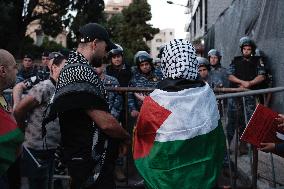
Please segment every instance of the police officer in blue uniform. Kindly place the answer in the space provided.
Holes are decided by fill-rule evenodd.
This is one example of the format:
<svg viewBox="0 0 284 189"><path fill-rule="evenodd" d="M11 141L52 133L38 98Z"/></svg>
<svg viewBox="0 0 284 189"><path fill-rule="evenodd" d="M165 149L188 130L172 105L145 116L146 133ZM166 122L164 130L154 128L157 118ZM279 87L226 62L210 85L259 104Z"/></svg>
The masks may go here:
<svg viewBox="0 0 284 189"><path fill-rule="evenodd" d="M110 50L108 53L108 60L110 64L106 67L106 74L114 77L118 79L119 82L121 87L127 87L132 76L131 69L131 68L129 65L125 63L123 58L124 54L124 50L123 49L120 45L116 44L117 48L115 49Z"/></svg>
<svg viewBox="0 0 284 189"><path fill-rule="evenodd" d="M242 55L235 57L230 65L229 71L229 75L230 87L237 88L241 88L254 90L255 89L259 89L259 85L265 80L265 68L263 63L261 63L260 58L256 56L254 56L255 52L256 46L253 40L248 37L244 37L240 39L240 47ZM242 133L245 127L245 123L244 110L243 105L241 99L233 98L228 100L228 119L227 132L229 145L233 137L235 129L238 127L240 128L240 134ZM245 107L247 115L247 121L251 117L256 105L256 100L254 96L245 96ZM247 154L247 147L245 143L240 143L239 151L240 155Z"/></svg>
<svg viewBox="0 0 284 189"><path fill-rule="evenodd" d="M139 51L135 54L134 59L134 63L135 63L137 67L137 71L132 78L130 82L130 87L144 87L155 88L157 84L161 79L155 74L154 69L153 60L149 54L145 51ZM137 117L139 113L140 108L142 104L142 100L138 97L142 95L141 94L137 94L129 93L129 102L128 100L129 105L129 109L132 117Z"/></svg>
<svg viewBox="0 0 284 189"><path fill-rule="evenodd" d="M221 61L220 63L222 57L220 52L219 51L215 49L211 49L208 53L208 58L210 65L210 69L208 81L209 85L213 88L218 87L228 87L229 83L228 80L228 76L227 71L223 66L222 68Z"/></svg>
<svg viewBox="0 0 284 189"><path fill-rule="evenodd" d="M203 57L197 57L198 65L198 77L205 82L208 82L209 73L210 69L210 65L207 59Z"/></svg>

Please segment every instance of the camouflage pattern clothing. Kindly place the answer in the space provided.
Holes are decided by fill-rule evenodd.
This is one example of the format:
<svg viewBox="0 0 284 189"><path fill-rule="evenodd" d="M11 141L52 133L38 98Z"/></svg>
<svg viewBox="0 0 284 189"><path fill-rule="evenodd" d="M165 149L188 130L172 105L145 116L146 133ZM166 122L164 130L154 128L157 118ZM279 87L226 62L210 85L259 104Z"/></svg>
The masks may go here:
<svg viewBox="0 0 284 189"><path fill-rule="evenodd" d="M228 99L228 116L227 135L229 143L230 143L233 138L235 131L236 128L240 128L239 133L240 136L243 132L245 128L247 122L248 122L254 111L256 106L256 100L254 96L245 96L247 97L243 97L244 99L244 104L242 98L231 98ZM246 111L247 121L245 118L245 113Z"/></svg>
<svg viewBox="0 0 284 189"><path fill-rule="evenodd" d="M209 84L211 88L222 87L229 87L228 74L226 69L219 64L215 66L213 67L214 66L209 67L211 68L209 72L208 80L208 84Z"/></svg>
<svg viewBox="0 0 284 189"><path fill-rule="evenodd" d="M130 87L141 87L156 88L156 87L158 83L161 79L155 73L151 72L151 73L146 75L141 73L137 71L132 78L130 82ZM134 110L135 110L139 111L141 107L142 103L142 101L138 100L134 95L134 93L129 93L128 98L129 98L128 101L129 110L130 112Z"/></svg>
<svg viewBox="0 0 284 189"><path fill-rule="evenodd" d="M52 180L54 163L54 153L60 141L60 131L59 120L58 118L46 125L46 134L44 138L42 136L43 130L42 128L43 116L46 109L49 101L51 97L55 90L56 81L51 78L40 82L32 87L30 91L29 89L28 95L33 97L39 104L29 112L27 122L27 126L25 130L25 139L23 144L25 148L24 148L21 161L22 176L28 177L30 188L41 188L45 189L50 188L52 184ZM31 157L30 152L37 160L41 165L40 169L34 166L34 162L30 160ZM29 151L28 153L27 148Z"/></svg>
<svg viewBox="0 0 284 189"><path fill-rule="evenodd" d="M50 71L48 67L46 66L39 66L38 69L37 76L41 82L42 81L43 81L49 78L50 76Z"/></svg>
<svg viewBox="0 0 284 189"><path fill-rule="evenodd" d="M156 76L162 79L163 77L163 75L160 67L155 67L155 70L154 71Z"/></svg>
<svg viewBox="0 0 284 189"><path fill-rule="evenodd" d="M245 103L243 106L243 100L240 98L234 98L228 99L228 118L227 133L229 144L233 137L235 129L239 126L241 135L245 127L246 123L245 121L248 121L252 115L256 105L256 100L254 96L246 96L244 98ZM240 79L245 81L249 81L260 75L265 75L266 73L264 66L259 60L259 58L253 56L248 60L246 60L242 57L235 57L230 66L228 73L229 75L233 75ZM231 82L230 85L232 87L238 87L236 84ZM258 89L258 85L251 87L251 89ZM247 120L245 120L245 116L244 105L245 105Z"/></svg>
<svg viewBox="0 0 284 189"><path fill-rule="evenodd" d="M38 71L37 67L35 66L34 66L28 70L25 70L22 66L19 70L16 76L16 84L28 79L32 77L37 75Z"/></svg>
<svg viewBox="0 0 284 189"><path fill-rule="evenodd" d="M60 141L60 130L59 125L58 118L51 122L46 126L47 133L45 142L42 138L42 127L43 115L44 113L50 98L54 92L55 88L55 83L49 79L39 83L32 88L28 93L28 95L33 97L39 102L39 106L35 107L30 113L27 120L27 127L25 130L25 138L24 145L29 148L36 150L43 150L46 146L50 149L55 149Z"/></svg>
<svg viewBox="0 0 284 189"><path fill-rule="evenodd" d="M30 89L41 81L43 81L49 79L50 75L50 71L48 67L46 66L38 66L40 67L34 66L31 71L28 72L21 69L17 75L17 79L16 83L22 82L22 80L25 84L28 91ZM23 92L26 93L26 91Z"/></svg>
<svg viewBox="0 0 284 189"><path fill-rule="evenodd" d="M124 63L121 69L117 69L113 66L112 65L108 65L106 68L106 74L113 77L117 78L118 81L121 87L127 87L132 76L131 70L130 66Z"/></svg>
<svg viewBox="0 0 284 189"><path fill-rule="evenodd" d="M123 103L123 99L121 95L117 92L108 91L108 98L109 108L112 115L117 119L119 119L120 113L122 109ZM102 80L105 87L119 87L119 83L117 79L114 77L108 75L104 75L104 76L103 80Z"/></svg>

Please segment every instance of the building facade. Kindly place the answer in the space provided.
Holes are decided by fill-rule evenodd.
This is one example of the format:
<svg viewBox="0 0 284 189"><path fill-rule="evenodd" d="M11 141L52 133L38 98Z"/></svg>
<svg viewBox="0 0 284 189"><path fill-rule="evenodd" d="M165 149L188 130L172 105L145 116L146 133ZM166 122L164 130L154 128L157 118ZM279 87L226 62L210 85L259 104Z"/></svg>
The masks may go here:
<svg viewBox="0 0 284 189"><path fill-rule="evenodd" d="M43 42L44 37L48 37L49 41L53 41L65 47L67 46L67 36L68 32L65 29L55 37L53 37L45 35L42 29L42 27L40 23L40 19L38 19L33 21L27 26L26 35L27 36L31 37L34 41L34 44L38 46L41 46ZM39 0L39 5L36 6L34 10L33 9L34 14L41 13L45 13L49 11L42 5L52 5L53 2L49 0Z"/></svg>
<svg viewBox="0 0 284 189"><path fill-rule="evenodd" d="M188 32L188 36L187 37L190 41L194 41L199 39L202 38L207 31L216 21L219 16L223 11L229 7L233 0L188 0L187 5L189 9L190 14L188 14L189 16L188 22L186 25L186 32Z"/></svg>
<svg viewBox="0 0 284 189"><path fill-rule="evenodd" d="M105 8L105 12L106 14L108 19L114 15L121 12L124 8L128 7L132 2L132 0L108 0L106 5Z"/></svg>
<svg viewBox="0 0 284 189"><path fill-rule="evenodd" d="M38 46L41 46L43 42L44 37L48 37L49 42L50 41L53 41L65 47L67 46L67 36L68 32L65 29L55 37L47 36L44 33L41 26L40 21L41 20L37 19L32 22L27 26L26 35L27 36L31 37L34 41L34 44Z"/></svg>
<svg viewBox="0 0 284 189"><path fill-rule="evenodd" d="M156 34L152 40L148 41L147 40L147 44L150 49L150 53L153 58L157 57L158 54L161 46L166 43L174 39L175 37L175 30L172 28L166 28L168 29L164 29L160 30L160 32Z"/></svg>

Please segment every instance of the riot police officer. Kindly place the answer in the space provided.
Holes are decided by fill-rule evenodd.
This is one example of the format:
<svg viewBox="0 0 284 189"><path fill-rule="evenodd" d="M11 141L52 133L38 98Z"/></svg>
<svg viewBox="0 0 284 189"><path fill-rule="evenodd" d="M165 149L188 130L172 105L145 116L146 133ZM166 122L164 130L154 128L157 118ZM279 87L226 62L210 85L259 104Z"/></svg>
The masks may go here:
<svg viewBox="0 0 284 189"><path fill-rule="evenodd" d="M208 80L209 75L210 67L209 63L207 59L203 57L197 57L198 65L198 70L200 79L207 82Z"/></svg>
<svg viewBox="0 0 284 189"><path fill-rule="evenodd" d="M124 50L123 49L120 45L116 44L117 48L112 50L108 52L108 59L110 63L111 64L106 67L106 74L114 77L118 80L121 87L127 87L128 85L132 75L130 66L125 63L123 59L124 54Z"/></svg>
<svg viewBox="0 0 284 189"><path fill-rule="evenodd" d="M133 87L146 87L155 88L160 79L155 73L154 70L153 60L149 54L145 51L139 51L135 54L134 59L134 63L135 63L137 67L137 71L133 76L130 82L130 86ZM129 98L129 106L130 112L132 117L137 117L139 113L140 108L142 104L142 99L145 94L141 94L135 93L136 94L130 93Z"/></svg>
<svg viewBox="0 0 284 189"><path fill-rule="evenodd" d="M210 69L208 81L209 85L213 88L218 87L228 87L228 77L227 70L223 67L221 66L221 62L220 62L222 57L220 52L219 51L215 49L211 49L208 53L208 59L210 63Z"/></svg>
<svg viewBox="0 0 284 189"><path fill-rule="evenodd" d="M229 69L229 75L230 87L236 88L255 89L259 89L259 84L265 80L265 71L264 64L261 62L259 57L254 56L255 52L256 46L253 40L246 36L240 39L240 49L243 56L238 56L233 59ZM243 105L239 99L234 98L228 100L228 119L227 132L229 143L230 143L233 137L236 126L240 128L240 133L242 133L245 127L245 118L243 109ZM256 104L255 97L253 96L245 96L245 107L247 115L247 120L249 120L255 108ZM239 151L240 155L247 153L247 147L245 143L240 143Z"/></svg>

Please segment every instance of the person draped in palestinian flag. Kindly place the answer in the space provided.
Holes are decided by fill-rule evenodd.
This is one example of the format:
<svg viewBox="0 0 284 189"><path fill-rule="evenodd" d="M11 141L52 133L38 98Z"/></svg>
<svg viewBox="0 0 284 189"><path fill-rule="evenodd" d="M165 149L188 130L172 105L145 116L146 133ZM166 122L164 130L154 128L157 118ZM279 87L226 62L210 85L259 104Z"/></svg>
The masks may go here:
<svg viewBox="0 0 284 189"><path fill-rule="evenodd" d="M11 113L9 106L3 95L4 90L14 86L16 79L17 68L15 59L9 52L3 49L0 49L0 184L2 179L1 176L6 172L9 167L16 159L18 148L23 140L23 135L22 131L18 128L17 124Z"/></svg>
<svg viewBox="0 0 284 189"><path fill-rule="evenodd" d="M136 167L143 178L146 187L152 189L167 189L171 188L196 189L209 189L213 187L220 172L222 165L225 146L225 138L219 114L215 96L208 84L198 79L198 64L195 49L189 41L175 39L168 43L160 50L161 64L161 70L165 79L159 83L157 89L152 92L149 96L145 98L140 112L134 134L133 153Z"/></svg>

